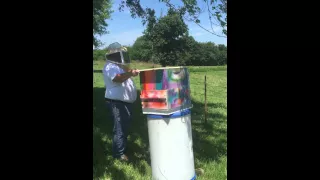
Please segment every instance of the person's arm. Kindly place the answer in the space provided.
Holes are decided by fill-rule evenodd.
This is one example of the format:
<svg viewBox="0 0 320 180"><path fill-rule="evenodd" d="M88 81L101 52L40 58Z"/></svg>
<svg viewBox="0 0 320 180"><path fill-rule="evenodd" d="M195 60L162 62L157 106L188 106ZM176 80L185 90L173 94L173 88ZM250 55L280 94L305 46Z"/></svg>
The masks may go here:
<svg viewBox="0 0 320 180"><path fill-rule="evenodd" d="M133 76L137 76L139 73L139 71L138 70L134 70L130 69L128 70L127 71L127 72L121 74L117 74L113 79L112 81L114 82L121 83L125 81L131 77Z"/></svg>

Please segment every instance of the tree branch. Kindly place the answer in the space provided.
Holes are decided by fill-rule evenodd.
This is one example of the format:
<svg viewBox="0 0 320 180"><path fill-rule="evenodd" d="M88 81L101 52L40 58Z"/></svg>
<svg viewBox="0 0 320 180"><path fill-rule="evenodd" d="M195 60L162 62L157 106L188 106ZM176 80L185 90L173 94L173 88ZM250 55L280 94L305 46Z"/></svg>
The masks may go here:
<svg viewBox="0 0 320 180"><path fill-rule="evenodd" d="M209 1L207 0L206 3L207 1L207 6L209 18L211 23L211 28L213 23L214 25L219 26L221 25L218 25L212 22L211 18L213 17L211 16L216 17L214 15L210 10L209 5ZM215 20L217 20L216 18ZM212 28L212 30L213 30L213 29Z"/></svg>
<svg viewBox="0 0 320 180"><path fill-rule="evenodd" d="M202 26L200 24L193 20L190 21L193 21L195 23L200 27L210 33L219 37L228 38L226 36L222 36L210 31Z"/></svg>
<svg viewBox="0 0 320 180"><path fill-rule="evenodd" d="M186 17L183 17L185 20L194 22L195 23L201 28L210 33L216 36L220 37L227 38L226 36L222 36L215 33L213 29L212 24L211 17L210 20L211 24L212 32L202 26L193 19L192 18L188 20ZM172 4L167 1L165 1L166 5L175 10L177 10L177 8ZM221 27L221 26L214 24L217 26ZM209 7L208 8L209 10Z"/></svg>

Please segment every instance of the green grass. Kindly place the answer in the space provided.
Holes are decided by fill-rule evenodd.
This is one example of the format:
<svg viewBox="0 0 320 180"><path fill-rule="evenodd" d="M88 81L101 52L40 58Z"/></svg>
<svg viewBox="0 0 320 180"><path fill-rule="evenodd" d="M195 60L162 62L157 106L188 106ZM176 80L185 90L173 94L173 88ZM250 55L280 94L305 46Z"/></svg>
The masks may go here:
<svg viewBox="0 0 320 180"><path fill-rule="evenodd" d="M195 167L204 169L204 174L196 178L200 180L223 180L227 179L227 103L227 83L226 66L212 67L207 66L205 67L188 67L190 72L191 91L193 104L192 113L192 122L193 148L195 160ZM129 179L136 180L150 180L151 176L150 157L148 151L148 133L146 116L141 113L140 99L137 99L134 111L134 119L131 128L128 145L129 150L128 155L132 162L130 163L125 163L112 159L111 152L111 137L112 121L108 118L104 101L104 84L101 70L105 62L101 61L94 62L94 69L97 70L94 74L93 103L93 179L99 179L108 180L106 179L119 180ZM208 124L204 125L204 76L207 75L207 91L208 113ZM131 66L139 69L150 68L152 64L137 62L133 62ZM135 77L134 80L137 86L140 91L140 84L139 77Z"/></svg>

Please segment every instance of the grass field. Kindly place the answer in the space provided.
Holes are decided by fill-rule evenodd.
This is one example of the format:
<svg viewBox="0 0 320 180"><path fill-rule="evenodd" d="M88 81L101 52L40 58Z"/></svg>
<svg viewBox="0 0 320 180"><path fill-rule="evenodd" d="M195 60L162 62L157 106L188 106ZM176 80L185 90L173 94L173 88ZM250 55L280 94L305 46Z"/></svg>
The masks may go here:
<svg viewBox="0 0 320 180"><path fill-rule="evenodd" d="M204 174L196 178L200 180L227 180L227 72L227 66L213 67L205 66L207 67L189 67L192 101L193 105L192 112L192 125L193 147L195 162L195 167L204 169ZM146 116L141 113L140 98L135 102L134 111L134 119L131 128L131 133L129 136L128 148L129 149L128 155L131 161L130 163L125 163L112 159L111 146L112 142L111 139L112 121L107 118L106 107L104 101L104 93L105 89L101 70L105 62L98 61L94 63L94 77L93 100L93 179L101 179L105 180L109 179L116 180L151 180L151 174L150 159L148 149L148 133ZM208 124L204 125L204 76L207 75L207 90L208 112ZM138 62L134 62L131 66L139 69L150 68L152 64ZM135 77L134 80L139 91L140 87L139 77Z"/></svg>

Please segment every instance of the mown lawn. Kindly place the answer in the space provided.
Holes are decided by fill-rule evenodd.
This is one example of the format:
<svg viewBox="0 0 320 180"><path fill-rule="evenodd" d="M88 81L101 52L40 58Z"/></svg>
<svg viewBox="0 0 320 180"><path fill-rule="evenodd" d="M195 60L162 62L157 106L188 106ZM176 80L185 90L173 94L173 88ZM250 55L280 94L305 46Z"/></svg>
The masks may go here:
<svg viewBox="0 0 320 180"><path fill-rule="evenodd" d="M193 103L192 114L192 120L193 148L196 168L201 168L205 171L203 175L196 177L200 180L225 180L227 177L227 72L227 66L214 67L206 66L204 67L189 67L192 99ZM151 174L150 159L148 149L148 135L146 115L141 114L140 99L137 99L134 111L134 121L132 124L128 145L129 150L128 155L132 162L130 163L125 163L112 159L111 148L111 137L112 121L108 118L104 101L104 84L101 70L105 62L103 61L98 61L94 63L94 76L93 99L93 109L94 113L93 120L93 179L102 179L123 180L127 179L138 180L151 180ZM207 91L208 113L208 124L204 125L204 76L207 75ZM141 62L133 62L131 66L139 69L150 68L152 64ZM135 77L134 80L139 91L140 85L139 77Z"/></svg>

